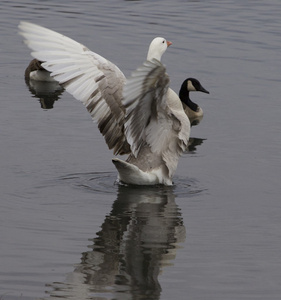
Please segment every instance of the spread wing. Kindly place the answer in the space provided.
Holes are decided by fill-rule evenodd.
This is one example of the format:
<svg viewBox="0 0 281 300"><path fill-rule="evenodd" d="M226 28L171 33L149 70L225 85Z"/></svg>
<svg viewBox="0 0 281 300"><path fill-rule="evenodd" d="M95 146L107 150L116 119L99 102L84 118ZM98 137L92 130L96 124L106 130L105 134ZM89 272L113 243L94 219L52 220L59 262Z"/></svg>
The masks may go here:
<svg viewBox="0 0 281 300"><path fill-rule="evenodd" d="M117 66L101 56L91 51L83 45L63 35L43 27L27 22L21 22L19 26L21 35L25 38L25 42L29 48L33 50L32 56L39 60L44 62L42 65L45 69L51 72L51 76L61 84L72 95L78 100L82 102L98 125L100 131L104 136L109 149L113 149L114 154L121 154L130 153L130 148L126 140L124 133L124 121L125 111L121 101L122 99L123 88L126 80L124 75Z"/></svg>
<svg viewBox="0 0 281 300"><path fill-rule="evenodd" d="M127 140L131 147L132 153L138 160L141 160L142 150L142 146L149 147L153 155L153 159L160 158L164 161L168 169L169 175L172 175L176 169L179 156L183 151L187 144L189 136L189 121L183 110L179 97L169 88L169 78L163 65L160 61L154 59L151 61L147 61L132 74L131 78L128 79L124 90L124 97L122 101L126 109L125 124L125 132Z"/></svg>

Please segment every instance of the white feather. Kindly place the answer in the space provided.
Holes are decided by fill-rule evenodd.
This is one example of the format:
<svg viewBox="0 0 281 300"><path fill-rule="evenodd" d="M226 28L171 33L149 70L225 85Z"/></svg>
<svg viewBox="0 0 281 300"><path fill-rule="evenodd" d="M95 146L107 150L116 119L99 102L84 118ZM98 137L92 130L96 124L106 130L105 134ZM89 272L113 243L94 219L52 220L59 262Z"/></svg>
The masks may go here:
<svg viewBox="0 0 281 300"><path fill-rule="evenodd" d="M148 60L132 74L127 83L125 77L116 65L79 43L61 34L40 26L26 22L21 22L19 26L21 35L25 38L26 45L33 51L32 55L38 60L43 62L42 66L71 94L83 103L97 124L109 147L116 154L130 154L127 163L115 158L113 162L118 170L120 179L128 183L139 184L172 184L172 177L176 169L179 157L187 143L189 135L189 122L182 108L180 100L174 92L168 88L169 79L165 68L160 61L162 55L171 43L162 38L156 38L151 42L147 56ZM124 84L125 88L123 97Z"/></svg>

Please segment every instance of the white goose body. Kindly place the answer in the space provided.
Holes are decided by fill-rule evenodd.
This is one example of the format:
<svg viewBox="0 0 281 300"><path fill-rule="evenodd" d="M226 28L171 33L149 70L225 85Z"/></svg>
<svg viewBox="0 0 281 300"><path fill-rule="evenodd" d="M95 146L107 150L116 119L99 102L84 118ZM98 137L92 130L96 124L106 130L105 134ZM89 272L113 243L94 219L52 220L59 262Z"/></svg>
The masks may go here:
<svg viewBox="0 0 281 300"><path fill-rule="evenodd" d="M146 137L144 142L140 148L139 152L135 151L135 147L131 147L132 151L126 162L114 157L113 161L119 173L119 179L123 182L131 184L152 185L158 184L173 185L172 179L177 167L179 157L182 152L186 149L188 142L190 130L190 123L186 115L183 110L182 105L177 95L172 89L168 88L165 96L167 101L165 111L158 113L158 119L156 123L152 122L146 127L145 132ZM134 139L133 142L135 145L139 142Z"/></svg>
<svg viewBox="0 0 281 300"><path fill-rule="evenodd" d="M161 184L172 185L172 179L177 167L179 157L187 146L190 130L190 123L184 111L180 100L176 93L169 88L169 79L165 68L160 61L162 55L171 43L162 38L157 38L152 41L147 56L148 60L132 74L128 81L118 67L101 56L91 51L83 45L67 37L46 28L26 22L21 22L19 27L28 47L33 50L32 55L42 63L42 67L51 72L51 76L57 81L71 94L83 103L98 126L105 139L109 149L113 149L114 154L130 154L126 162L114 157L113 161L119 173L119 179L127 184L148 185Z"/></svg>

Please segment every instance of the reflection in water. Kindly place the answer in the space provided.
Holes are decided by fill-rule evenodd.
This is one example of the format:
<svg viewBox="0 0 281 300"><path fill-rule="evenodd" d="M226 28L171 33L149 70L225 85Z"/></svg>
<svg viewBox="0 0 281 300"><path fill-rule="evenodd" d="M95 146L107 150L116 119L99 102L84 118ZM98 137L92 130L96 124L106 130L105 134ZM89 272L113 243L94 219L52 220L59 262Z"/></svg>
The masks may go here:
<svg viewBox="0 0 281 300"><path fill-rule="evenodd" d="M158 280L158 276L164 267L172 264L176 254L177 244L185 240L185 231L179 209L175 202L175 198L172 188L158 187L137 187L119 186L117 200L113 203L112 210L105 218L100 230L95 238L91 239L92 243L88 247L92 249L82 254L81 261L67 278L66 283L52 283L53 290L49 293L52 298L80 299L160 299L161 287Z"/></svg>
<svg viewBox="0 0 281 300"><path fill-rule="evenodd" d="M64 90L57 82L46 82L31 80L26 80L26 83L29 88L30 92L34 95L34 97L38 98L42 109L52 109L55 101L56 101L61 98L60 97Z"/></svg>
<svg viewBox="0 0 281 300"><path fill-rule="evenodd" d="M186 151L184 152L185 154L190 153L195 153L197 149L197 146L200 146L203 142L203 141L207 139L195 138L190 138L188 142L188 145Z"/></svg>
<svg viewBox="0 0 281 300"><path fill-rule="evenodd" d="M34 97L38 98L42 109L49 109L53 108L54 102L58 100L60 96L64 91L64 88L57 82L53 80L44 80L48 77L51 79L48 72L41 67L41 63L37 60L33 59L28 66L25 71L25 81L31 93ZM41 72L42 80L35 80L30 78L30 74L37 71ZM46 77L45 73L48 74Z"/></svg>

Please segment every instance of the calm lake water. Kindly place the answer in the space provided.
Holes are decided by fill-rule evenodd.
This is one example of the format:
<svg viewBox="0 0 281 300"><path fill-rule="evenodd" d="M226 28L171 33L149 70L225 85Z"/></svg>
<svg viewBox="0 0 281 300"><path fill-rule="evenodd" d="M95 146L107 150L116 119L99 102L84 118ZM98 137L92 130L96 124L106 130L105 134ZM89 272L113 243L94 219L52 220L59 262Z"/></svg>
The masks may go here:
<svg viewBox="0 0 281 300"><path fill-rule="evenodd" d="M97 1L18 1L1 1L0 35L1 94L0 111L0 187L1 191L0 212L0 300L59 299L185 299L232 300L243 299L280 300L281 290L281 96L281 4L280 0L256 1L123 1L119 0ZM97 128L81 103L65 92L59 91L53 104L44 92L36 96L24 81L24 71L31 58L30 53L17 33L19 20L27 20L48 27L71 37L117 64L127 76L144 61L149 43L156 36L163 36L174 43L163 56L174 90L178 91L183 80L188 77L198 78L210 94L194 93L191 98L204 109L204 118L191 132L193 144L180 160L173 187L132 188L115 185L116 171L111 161L112 156Z"/></svg>

